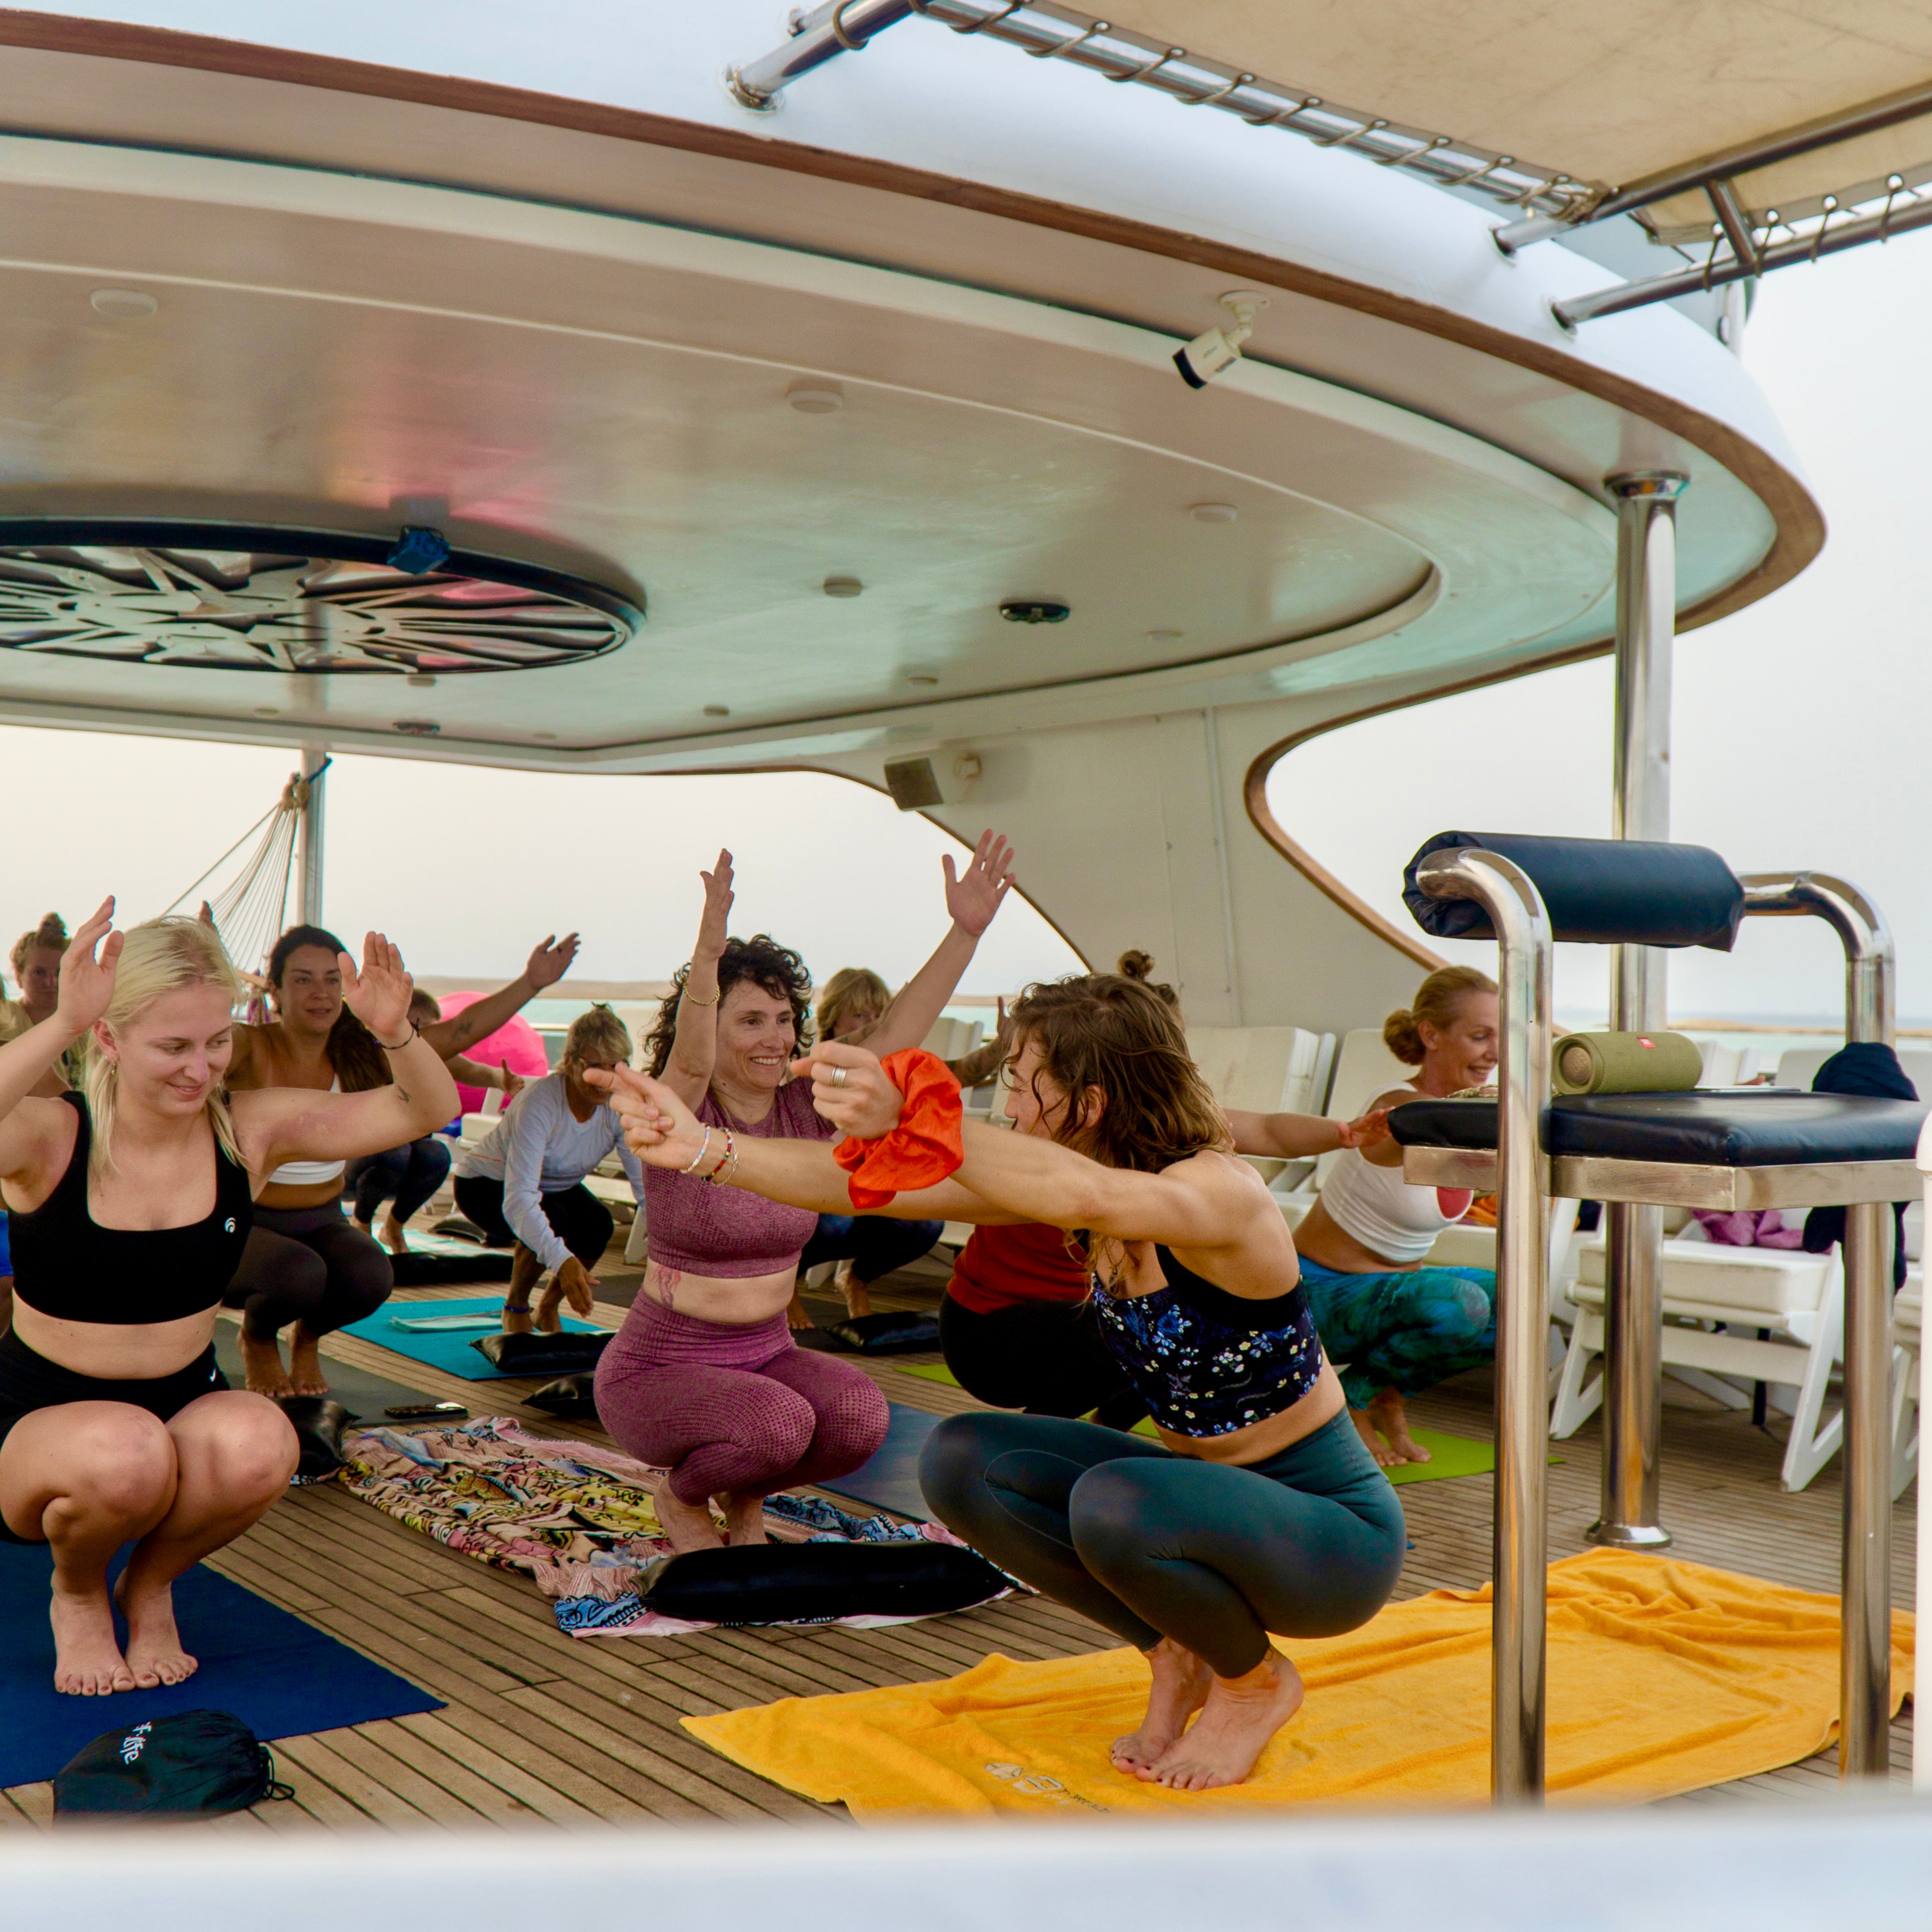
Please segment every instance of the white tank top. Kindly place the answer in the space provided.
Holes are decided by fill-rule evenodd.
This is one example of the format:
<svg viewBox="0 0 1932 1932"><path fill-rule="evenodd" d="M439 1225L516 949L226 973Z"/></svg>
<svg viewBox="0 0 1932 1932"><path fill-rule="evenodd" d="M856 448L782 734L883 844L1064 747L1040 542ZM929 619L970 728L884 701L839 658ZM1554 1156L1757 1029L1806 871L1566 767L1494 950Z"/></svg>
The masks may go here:
<svg viewBox="0 0 1932 1932"><path fill-rule="evenodd" d="M1442 1213L1434 1186L1407 1184L1399 1167L1382 1167L1366 1161L1357 1149L1344 1149L1322 1187L1319 1197L1331 1221L1368 1250L1391 1262L1406 1264L1424 1260L1440 1233L1457 1220Z"/></svg>
<svg viewBox="0 0 1932 1932"><path fill-rule="evenodd" d="M295 1161L285 1163L271 1172L268 1184L298 1186L313 1186L340 1179L346 1172L346 1162L340 1160L334 1161ZM342 1092L339 1074L332 1081L329 1090L332 1094Z"/></svg>

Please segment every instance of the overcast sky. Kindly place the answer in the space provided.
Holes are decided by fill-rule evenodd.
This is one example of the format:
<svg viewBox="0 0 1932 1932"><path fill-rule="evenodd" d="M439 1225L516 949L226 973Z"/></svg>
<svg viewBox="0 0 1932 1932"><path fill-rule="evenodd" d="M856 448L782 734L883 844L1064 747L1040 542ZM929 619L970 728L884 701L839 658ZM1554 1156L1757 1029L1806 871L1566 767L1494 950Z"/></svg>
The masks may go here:
<svg viewBox="0 0 1932 1932"><path fill-rule="evenodd" d="M1932 387L1924 376L1927 318L1932 314L1932 240L1919 234L1766 278L1745 337L1743 358L1788 430L1831 526L1826 550L1793 584L1738 614L1683 635L1676 646L1672 836L1715 848L1739 871L1810 868L1839 873L1864 887L1887 916L1898 944L1901 1017L1932 1018L1932 901L1925 891L1932 803ZM1309 742L1276 769L1269 799L1282 824L1378 908L1407 926L1399 896L1402 867L1426 835L1450 828L1608 836L1612 682L1607 658L1369 720ZM1671 956L1672 1017L1826 1016L1842 1013L1842 951L1820 921L1749 921L1733 955L1692 951ZM1602 949L1559 947L1556 1004L1568 1014L1588 1013L1605 998ZM1495 948L1438 944L1437 950L1492 964ZM1354 808L1341 820L1319 802L1340 792Z"/></svg>

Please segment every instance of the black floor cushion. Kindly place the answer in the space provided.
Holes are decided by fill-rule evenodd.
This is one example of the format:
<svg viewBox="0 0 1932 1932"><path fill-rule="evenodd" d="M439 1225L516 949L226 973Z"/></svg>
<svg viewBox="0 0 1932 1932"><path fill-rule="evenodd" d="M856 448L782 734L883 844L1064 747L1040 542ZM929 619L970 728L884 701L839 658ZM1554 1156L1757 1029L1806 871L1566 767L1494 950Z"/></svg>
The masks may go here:
<svg viewBox="0 0 1932 1932"><path fill-rule="evenodd" d="M650 1568L640 1597L645 1608L662 1615L692 1622L743 1624L819 1622L857 1616L923 1616L963 1609L986 1600L1010 1586L1008 1578L977 1553L952 1544L922 1542L874 1544L814 1542L699 1550L666 1558Z"/></svg>

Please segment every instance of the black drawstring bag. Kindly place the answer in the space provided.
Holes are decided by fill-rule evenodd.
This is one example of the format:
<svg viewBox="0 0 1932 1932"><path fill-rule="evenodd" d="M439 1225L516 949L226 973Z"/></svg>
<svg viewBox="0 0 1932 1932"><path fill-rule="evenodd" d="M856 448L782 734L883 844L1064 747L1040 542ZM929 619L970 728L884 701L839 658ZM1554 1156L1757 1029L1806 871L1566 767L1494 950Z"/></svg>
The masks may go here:
<svg viewBox="0 0 1932 1932"><path fill-rule="evenodd" d="M293 1787L276 1782L272 1753L239 1719L226 1712L200 1709L122 1726L97 1737L70 1760L52 1781L56 1816L143 1816L150 1817L213 1816L244 1810L266 1798L292 1798Z"/></svg>

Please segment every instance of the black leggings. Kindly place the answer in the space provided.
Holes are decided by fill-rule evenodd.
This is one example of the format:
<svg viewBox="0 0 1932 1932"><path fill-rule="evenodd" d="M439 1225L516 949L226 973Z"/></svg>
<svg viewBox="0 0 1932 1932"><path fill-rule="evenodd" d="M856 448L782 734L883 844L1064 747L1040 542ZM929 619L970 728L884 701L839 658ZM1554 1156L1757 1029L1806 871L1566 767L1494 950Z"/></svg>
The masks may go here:
<svg viewBox="0 0 1932 1932"><path fill-rule="evenodd" d="M309 1208L283 1210L255 1206L254 1222L242 1260L223 1300L226 1306L244 1308L243 1333L253 1340L273 1342L284 1328L298 1321L308 1336L316 1338L363 1318L382 1305L393 1291L394 1277L389 1258L379 1244L345 1218L338 1201Z"/></svg>
<svg viewBox="0 0 1932 1932"><path fill-rule="evenodd" d="M1167 1636L1201 1657L1222 1678L1243 1676L1264 1660L1270 1632L1291 1638L1340 1635L1365 1624L1388 1600L1402 1569L1406 1536L1400 1503L1345 1412L1284 1452L1240 1468L1177 1455L1156 1442L1078 1421L976 1412L950 1416L931 1432L921 1457L920 1482L928 1504L945 1524L997 1564L1146 1651Z"/></svg>
<svg viewBox="0 0 1932 1932"><path fill-rule="evenodd" d="M452 1158L450 1142L442 1136L431 1134L404 1146L350 1161L344 1179L353 1190L355 1220L368 1226L385 1200L393 1200L394 1220L404 1224L430 1199L449 1171Z"/></svg>
<svg viewBox="0 0 1932 1932"><path fill-rule="evenodd" d="M948 1294L941 1302L939 1314L940 1346L946 1365L962 1387L981 1401L996 1407L1067 1419L1094 1414L1100 1422L1114 1430L1128 1430L1149 1412L1102 1340L1090 1302L1028 1301L986 1313L970 1310Z"/></svg>
<svg viewBox="0 0 1932 1932"><path fill-rule="evenodd" d="M546 1220L573 1255L588 1268L593 1268L604 1252L614 1230L614 1219L607 1208L580 1182L568 1188L542 1192L539 1201ZM483 1177L459 1177L454 1188L458 1210L483 1232L487 1245L494 1247L510 1246L520 1240L503 1213L504 1184L501 1180Z"/></svg>

